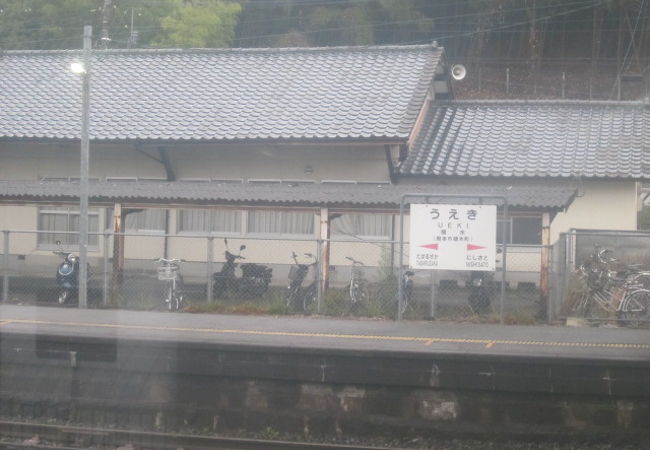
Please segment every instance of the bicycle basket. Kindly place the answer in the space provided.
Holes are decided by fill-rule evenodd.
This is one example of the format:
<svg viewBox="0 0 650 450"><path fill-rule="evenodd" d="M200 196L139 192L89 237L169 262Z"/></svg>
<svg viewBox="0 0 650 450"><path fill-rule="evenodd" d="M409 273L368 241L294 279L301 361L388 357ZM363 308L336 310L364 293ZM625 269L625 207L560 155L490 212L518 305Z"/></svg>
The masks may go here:
<svg viewBox="0 0 650 450"><path fill-rule="evenodd" d="M160 266L162 267L158 267L157 272L159 281L160 280L172 280L176 278L176 274L177 268L173 266Z"/></svg>
<svg viewBox="0 0 650 450"><path fill-rule="evenodd" d="M301 268L296 266L292 266L290 269L289 274L288 276L289 280L293 281L300 278L302 276L301 272Z"/></svg>

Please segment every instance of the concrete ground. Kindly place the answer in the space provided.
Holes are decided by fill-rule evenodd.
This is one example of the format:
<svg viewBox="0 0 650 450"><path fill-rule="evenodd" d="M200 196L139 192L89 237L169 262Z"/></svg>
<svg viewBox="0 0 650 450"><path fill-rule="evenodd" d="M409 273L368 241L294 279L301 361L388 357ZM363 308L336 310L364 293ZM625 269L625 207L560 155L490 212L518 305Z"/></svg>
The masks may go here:
<svg viewBox="0 0 650 450"><path fill-rule="evenodd" d="M89 336L105 338L157 340L224 345L270 347L305 352L341 351L370 353L381 352L428 355L455 354L459 353L474 355L478 358L497 355L506 357L553 358L580 360L598 359L631 361L650 364L650 330L637 330L621 328L580 328L556 326L512 326L405 321L334 319L315 317L280 317L101 310L32 306L0 305L0 338L2 333L46 334L64 336Z"/></svg>

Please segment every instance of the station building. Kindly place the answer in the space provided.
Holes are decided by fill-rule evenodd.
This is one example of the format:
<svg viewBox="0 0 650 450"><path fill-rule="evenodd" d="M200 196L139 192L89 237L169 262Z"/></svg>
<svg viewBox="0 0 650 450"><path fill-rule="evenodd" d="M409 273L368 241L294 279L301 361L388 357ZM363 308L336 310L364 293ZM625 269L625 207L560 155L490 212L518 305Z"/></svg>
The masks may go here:
<svg viewBox="0 0 650 450"><path fill-rule="evenodd" d="M530 260L519 271L539 277L541 248L571 228L636 230L640 183L650 175L650 107L644 103L543 101L455 101L445 50L436 45L273 49L157 50L95 50L92 57L90 131L90 195L91 257L99 258L107 253L119 259L148 261L161 255L205 262L206 242L191 236L229 237L234 246L251 238L262 239L248 246L247 256L251 262L291 264L290 251L319 251L329 262L326 267L347 266L346 255L362 254L369 266L380 266L386 246L371 243L397 240L400 197L406 193L506 197L509 205L508 233L499 240L515 245ZM81 102L81 80L67 68L82 56L80 51L4 51L0 61L0 229L39 233L12 233L11 254L17 265L42 261L61 245L74 249L77 237L67 232L78 231L78 191ZM128 233L123 241L104 236L113 231ZM221 261L222 246L215 240L215 261ZM316 246L317 239L341 242Z"/></svg>

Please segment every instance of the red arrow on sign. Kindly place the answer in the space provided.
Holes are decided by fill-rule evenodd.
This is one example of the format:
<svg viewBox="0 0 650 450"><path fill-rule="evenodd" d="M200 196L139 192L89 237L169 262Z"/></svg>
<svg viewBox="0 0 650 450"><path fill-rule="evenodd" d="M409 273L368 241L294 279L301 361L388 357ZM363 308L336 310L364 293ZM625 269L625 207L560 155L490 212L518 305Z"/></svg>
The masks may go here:
<svg viewBox="0 0 650 450"><path fill-rule="evenodd" d="M422 245L419 247L430 249L437 250L439 246L437 243L433 243L433 244Z"/></svg>
<svg viewBox="0 0 650 450"><path fill-rule="evenodd" d="M471 244L467 244L467 249L468 251L482 249L487 247Z"/></svg>

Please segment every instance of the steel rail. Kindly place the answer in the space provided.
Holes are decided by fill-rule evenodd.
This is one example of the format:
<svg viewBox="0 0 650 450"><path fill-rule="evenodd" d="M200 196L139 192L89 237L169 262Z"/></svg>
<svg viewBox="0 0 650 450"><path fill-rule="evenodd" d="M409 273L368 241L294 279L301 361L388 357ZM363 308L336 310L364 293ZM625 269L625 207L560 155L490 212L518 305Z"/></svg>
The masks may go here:
<svg viewBox="0 0 650 450"><path fill-rule="evenodd" d="M186 450L208 449L237 450L289 450L293 449L316 450L390 450L386 447L287 441L225 437L131 430L45 424L7 421L0 421L0 435L3 439L0 443L0 448L67 449L87 448L89 444L102 446L109 445L117 447L131 444L139 449L175 449L182 448ZM40 442L31 444L19 440L32 438L37 435ZM6 438L14 438L17 442L10 442ZM391 450L399 450L392 446ZM80 444L80 446L70 446Z"/></svg>

